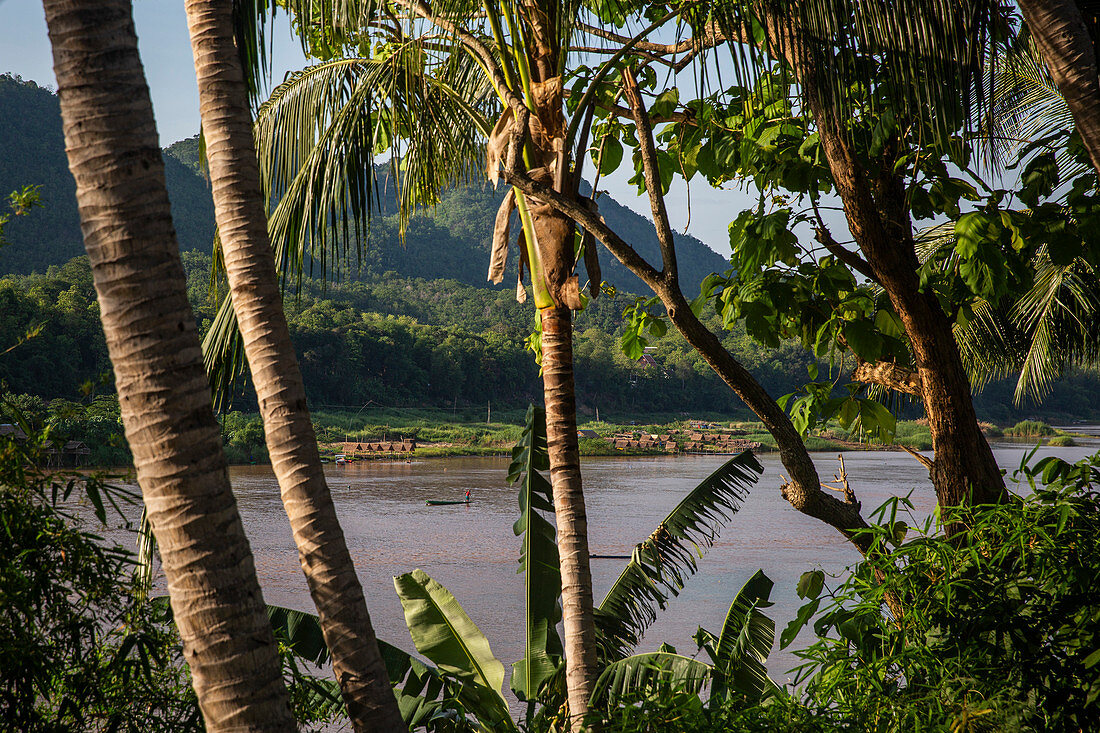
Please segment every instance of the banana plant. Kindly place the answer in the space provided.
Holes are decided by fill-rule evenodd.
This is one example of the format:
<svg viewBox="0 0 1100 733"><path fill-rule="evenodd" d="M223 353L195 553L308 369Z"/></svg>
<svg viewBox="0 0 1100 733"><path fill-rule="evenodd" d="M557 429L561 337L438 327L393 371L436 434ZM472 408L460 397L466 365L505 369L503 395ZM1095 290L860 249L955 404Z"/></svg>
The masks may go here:
<svg viewBox="0 0 1100 733"><path fill-rule="evenodd" d="M771 583L759 572L736 597L714 651L717 660L713 666L663 650L655 655L627 656L671 596L677 595L697 569L697 561L713 543L723 525L738 510L748 488L764 470L749 451L731 459L692 490L644 541L636 546L631 559L605 597L598 614L601 634L598 664L604 681L603 692L592 697L593 704L606 701L608 690L615 689L618 696L653 683L661 675L698 691L705 682L722 692L733 689L751 696L768 687L763 665L774 634L774 625L758 610L766 605ZM525 578L525 653L514 666L512 689L520 699L528 702L528 725L535 714L535 702L549 713L560 709L564 696L561 643L555 629L560 617L560 580L553 526L543 514L554 511L549 481L540 473L548 466L543 410L532 406L528 411L525 428L514 450L508 479L519 483L520 516L513 529L521 539L520 570ZM501 716L506 712L496 671L504 668L488 651L488 641L448 591L419 570L394 580L418 651L462 684L460 699L485 729L511 730L515 725Z"/></svg>
<svg viewBox="0 0 1100 733"><path fill-rule="evenodd" d="M774 636L774 624L758 610L765 607L772 583L759 572L737 593L718 639L699 630L700 646L711 654L713 665L676 654L669 646L653 653L628 656L671 596L676 596L697 569L697 561L711 545L764 469L749 451L732 458L693 489L639 545L598 608L600 679L591 703L606 706L665 680L696 693L709 683L712 696L732 690L758 699L761 691L774 688L762 666ZM414 646L433 664L426 664L391 644L377 640L406 725L436 731L465 729L472 718L485 731L518 731L502 693L504 666L492 653L487 638L448 590L418 569L394 579ZM549 468L544 410L530 406L522 436L513 450L508 479L519 484L520 515L512 530L521 538L520 569L525 581L525 648L523 658L513 664L512 689L519 699L528 702L528 724L534 719L537 703L552 712L564 703L562 644L555 628L561 618L561 582L553 526L546 516L553 512L552 488L542 472ZM316 615L269 604L268 612L277 638L288 650L320 667L328 663L329 656ZM310 689L318 705L340 705L335 682L317 679ZM151 544L142 555L151 557Z"/></svg>
<svg viewBox="0 0 1100 733"><path fill-rule="evenodd" d="M740 696L750 704L781 690L767 675L765 663L775 639L775 622L760 610L771 605L769 598L773 583L762 571L757 571L742 587L730 605L719 637L700 627L695 636L700 650L707 651L711 664L679 654L674 648L664 645L658 651L633 655L606 665L598 679L592 702L592 709L606 708L634 700L642 693L672 688L698 694L709 685L709 698L711 706L731 697Z"/></svg>

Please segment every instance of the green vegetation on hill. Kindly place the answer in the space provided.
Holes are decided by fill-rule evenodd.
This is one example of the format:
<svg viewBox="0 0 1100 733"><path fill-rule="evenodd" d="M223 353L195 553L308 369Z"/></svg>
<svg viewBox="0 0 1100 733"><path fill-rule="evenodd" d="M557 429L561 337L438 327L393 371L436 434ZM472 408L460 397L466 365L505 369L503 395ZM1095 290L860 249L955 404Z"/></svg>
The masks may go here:
<svg viewBox="0 0 1100 733"><path fill-rule="evenodd" d="M0 190L3 196L26 185L40 185L43 207L24 217L18 217L7 225L5 235L12 245L0 250L0 273L42 272L51 265L61 265L84 252L75 198L75 185L66 160L58 100L52 91L10 74L0 74L0 146ZM203 180L175 158L166 155L166 179L176 229L182 250L197 249L209 252L214 231L213 208L208 187Z"/></svg>
<svg viewBox="0 0 1100 733"><path fill-rule="evenodd" d="M287 314L314 409L358 409L363 404L457 410L465 407L520 411L540 394L536 365L523 345L533 326L530 310L515 303L511 278L496 287L485 280L493 219L504 191L474 184L444 192L437 206L414 215L403 243L398 235L394 196L385 174L375 192L378 209L365 244L349 270L338 271L335 284L324 285L307 277L298 289L288 285ZM0 379L10 392L73 400L111 389L111 377L86 260L69 258L81 253L72 179L65 160L56 95L30 81L0 75L0 122L8 133L0 140L0 192L41 182L43 207L12 220L4 231L13 244L0 250L0 273L40 273L0 277L0 350L35 335L0 359ZM639 283L604 252L603 277L619 289L619 296L596 299L575 323L575 343L578 407L582 416L668 422L689 414L698 417L749 417L743 406L675 331L653 343L646 364L625 358L619 345L624 311ZM198 137L191 137L165 149L168 182L198 327L204 333L214 319L218 298L209 294L213 219L208 186L200 173ZM990 384L975 402L980 416L1004 424L1038 414L1054 419L1096 419L1100 412L1094 372L1083 372L1063 380L1040 409L1013 407L1009 382ZM768 350L746 335L742 327L726 332L713 314L708 324L774 396L793 392L803 383L812 358L793 341ZM599 207L608 222L646 256L656 260L658 251L650 222L603 195ZM680 236L679 263L683 282L699 282L708 273L725 269L727 262L696 240ZM251 410L251 395L245 382L234 407ZM322 263L306 261L306 275L320 276Z"/></svg>

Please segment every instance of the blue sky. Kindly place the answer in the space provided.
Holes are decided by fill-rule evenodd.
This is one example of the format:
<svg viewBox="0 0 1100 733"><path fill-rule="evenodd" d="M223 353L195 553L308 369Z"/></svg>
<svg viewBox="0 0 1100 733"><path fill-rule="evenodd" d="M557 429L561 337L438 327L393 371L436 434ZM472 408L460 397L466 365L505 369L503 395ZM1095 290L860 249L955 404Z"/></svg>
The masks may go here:
<svg viewBox="0 0 1100 733"><path fill-rule="evenodd" d="M162 146L193 135L199 130L197 90L182 0L134 0L134 12L140 50L150 88ZM50 88L57 88L41 2L34 0L0 0L0 73L11 72ZM672 227L698 237L722 255L729 254L727 225L741 210L755 206L755 197L736 190L713 190L697 177L689 189L677 179L667 198ZM274 79L279 80L286 71L301 68L306 62L283 15L274 32ZM649 218L649 199L638 197L635 187L627 183L626 164L599 185L621 203ZM687 204L690 199L690 219Z"/></svg>

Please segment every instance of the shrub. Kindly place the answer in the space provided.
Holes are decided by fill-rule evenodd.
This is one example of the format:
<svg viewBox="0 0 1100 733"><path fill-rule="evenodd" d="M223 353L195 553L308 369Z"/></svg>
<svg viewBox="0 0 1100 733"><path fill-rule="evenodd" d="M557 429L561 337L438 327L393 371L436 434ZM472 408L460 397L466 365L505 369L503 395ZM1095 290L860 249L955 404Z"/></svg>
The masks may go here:
<svg viewBox="0 0 1100 733"><path fill-rule="evenodd" d="M945 510L944 517L965 523L971 530L951 540L931 533L928 525L915 538L886 553L901 537L905 524L895 522L898 500L882 515L887 521L872 529L875 551L826 600L815 593L783 636L787 644L824 599L827 605L813 624L819 640L800 654L807 660L799 673L809 705L832 708L860 726L875 730L960 729L1069 731L1100 730L1100 611L1093 581L1100 566L1100 454L1073 465L1049 457L1022 474L1034 493L1024 501L1003 506ZM883 611L889 595L905 610L897 620Z"/></svg>
<svg viewBox="0 0 1100 733"><path fill-rule="evenodd" d="M66 503L82 490L92 502L101 521L106 518L104 499L125 500L127 495L97 479L55 474L47 476L38 470L35 452L10 440L0 440L0 543L5 549L0 555L0 717L11 730L201 730L201 719L183 666L174 627L167 624L163 609L144 601L136 590L132 575L135 565L132 554L82 529L79 521L65 510Z"/></svg>
<svg viewBox="0 0 1100 733"><path fill-rule="evenodd" d="M1020 437L1048 436L1057 434L1052 427L1042 421L1025 420L1019 422L1012 427L1005 430L1003 434L1007 436Z"/></svg>
<svg viewBox="0 0 1100 733"><path fill-rule="evenodd" d="M1048 444L1049 446L1058 447L1072 447L1076 445L1076 443L1073 438L1067 435L1059 435L1049 439Z"/></svg>

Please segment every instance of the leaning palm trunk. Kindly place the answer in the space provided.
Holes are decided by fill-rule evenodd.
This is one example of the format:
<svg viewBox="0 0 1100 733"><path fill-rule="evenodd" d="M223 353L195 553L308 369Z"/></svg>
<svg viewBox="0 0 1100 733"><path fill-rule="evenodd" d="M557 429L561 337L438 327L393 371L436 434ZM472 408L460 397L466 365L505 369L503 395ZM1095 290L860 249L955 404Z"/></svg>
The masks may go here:
<svg viewBox="0 0 1100 733"><path fill-rule="evenodd" d="M268 234L242 65L234 43L230 4L191 0L186 3L200 97L200 109L220 238L232 300L262 414L267 445L305 573L353 726L358 731L399 731L405 729L376 640L362 590L324 476L299 369L285 319Z"/></svg>
<svg viewBox="0 0 1100 733"><path fill-rule="evenodd" d="M44 3L53 51L68 156L76 184L79 209L125 427L152 528L159 545L174 615L207 730L296 731L289 709L279 660L249 548L231 490L218 427L212 411L194 318L186 296L150 99L138 55L129 2L122 0L86 2L51 0Z"/></svg>

